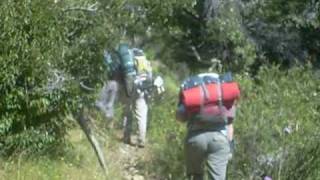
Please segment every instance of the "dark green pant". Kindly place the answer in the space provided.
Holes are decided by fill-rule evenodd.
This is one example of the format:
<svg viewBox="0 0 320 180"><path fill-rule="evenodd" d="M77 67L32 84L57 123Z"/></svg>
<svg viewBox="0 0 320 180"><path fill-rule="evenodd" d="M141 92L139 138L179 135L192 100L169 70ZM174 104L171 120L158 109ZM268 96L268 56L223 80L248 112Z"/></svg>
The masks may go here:
<svg viewBox="0 0 320 180"><path fill-rule="evenodd" d="M204 167L206 161L208 173L208 180L226 180L226 172L228 160L230 149L228 139L225 135L218 131L197 131L195 132L189 132L187 136L185 144L185 148L187 168L187 174L190 179L195 180L203 180L204 174Z"/></svg>

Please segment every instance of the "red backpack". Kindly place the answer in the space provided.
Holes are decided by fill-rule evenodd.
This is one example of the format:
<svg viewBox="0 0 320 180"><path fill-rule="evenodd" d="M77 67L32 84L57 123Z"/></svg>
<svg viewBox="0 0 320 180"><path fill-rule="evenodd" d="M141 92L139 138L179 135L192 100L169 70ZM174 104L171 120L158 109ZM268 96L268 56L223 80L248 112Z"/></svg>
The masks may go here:
<svg viewBox="0 0 320 180"><path fill-rule="evenodd" d="M220 120L226 121L225 114L233 105L236 99L240 98L240 90L238 84L231 79L231 73L221 77L214 73L209 73L207 74L201 74L187 78L182 84L180 92L179 102L180 110L183 109L184 116L188 118L196 115L200 118L196 118L203 121L211 121Z"/></svg>

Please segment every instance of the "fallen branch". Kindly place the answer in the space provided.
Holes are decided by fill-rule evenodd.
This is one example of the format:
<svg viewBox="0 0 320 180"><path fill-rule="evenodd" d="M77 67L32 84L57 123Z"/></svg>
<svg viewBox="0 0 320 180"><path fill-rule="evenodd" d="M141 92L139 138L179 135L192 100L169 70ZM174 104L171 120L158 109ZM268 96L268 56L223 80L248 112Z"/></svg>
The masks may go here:
<svg viewBox="0 0 320 180"><path fill-rule="evenodd" d="M98 159L100 165L103 170L104 175L108 174L107 173L107 166L105 161L105 157L102 149L99 142L95 136L92 128L89 124L90 124L90 121L83 109L80 114L80 117L77 118L77 122L78 122L81 128L87 137Z"/></svg>
<svg viewBox="0 0 320 180"><path fill-rule="evenodd" d="M87 86L82 82L79 83L82 88L89 91L94 91L95 89Z"/></svg>
<svg viewBox="0 0 320 180"><path fill-rule="evenodd" d="M87 7L88 8L82 7L71 7L63 10L63 12L72 11L83 11L92 12L96 12L98 9L97 4L98 6L98 2L97 2L93 4Z"/></svg>
<svg viewBox="0 0 320 180"><path fill-rule="evenodd" d="M202 62L202 59L200 55L195 47L196 46L190 45L190 47L192 51L198 62Z"/></svg>

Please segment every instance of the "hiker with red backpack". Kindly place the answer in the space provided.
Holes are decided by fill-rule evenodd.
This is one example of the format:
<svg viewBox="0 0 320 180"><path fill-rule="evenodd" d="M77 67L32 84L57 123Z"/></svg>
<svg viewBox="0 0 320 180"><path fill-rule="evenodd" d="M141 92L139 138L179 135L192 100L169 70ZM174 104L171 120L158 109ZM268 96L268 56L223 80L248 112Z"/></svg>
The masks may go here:
<svg viewBox="0 0 320 180"><path fill-rule="evenodd" d="M156 93L160 94L164 91L162 78L159 76L154 79L153 77L151 64L147 59L142 49L130 48L128 44L124 43L121 43L116 50L112 53L105 51L104 57L105 63L107 66L109 77L102 90L99 98L96 104L98 108L102 110L107 118L113 118L114 104L119 90L119 100L124 103L124 134L123 139L126 144L131 144L131 140L132 124L134 120L137 120L138 128L138 140L137 145L144 148L146 140L148 109L148 97L152 94L154 89L156 89Z"/></svg>
<svg viewBox="0 0 320 180"><path fill-rule="evenodd" d="M223 76L213 73L206 73L187 78L182 84L179 96L179 101L176 115L177 121L186 122L188 131L186 136L185 145L186 166L188 179L197 180L204 180L204 165L207 164L208 179L213 180L226 180L226 174L227 166L233 147L233 123L235 116L236 106L236 102L240 95L240 91L237 83L232 80L230 72Z"/></svg>

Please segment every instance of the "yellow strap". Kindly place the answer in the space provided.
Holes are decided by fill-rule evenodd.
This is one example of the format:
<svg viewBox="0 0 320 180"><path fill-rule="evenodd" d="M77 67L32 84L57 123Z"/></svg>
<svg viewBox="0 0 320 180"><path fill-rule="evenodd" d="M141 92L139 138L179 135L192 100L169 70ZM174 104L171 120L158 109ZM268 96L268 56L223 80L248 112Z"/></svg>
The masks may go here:
<svg viewBox="0 0 320 180"><path fill-rule="evenodd" d="M135 60L136 64L136 67L138 72L148 72L152 71L152 69L150 63L146 58L145 56L137 56L135 57L136 61Z"/></svg>

